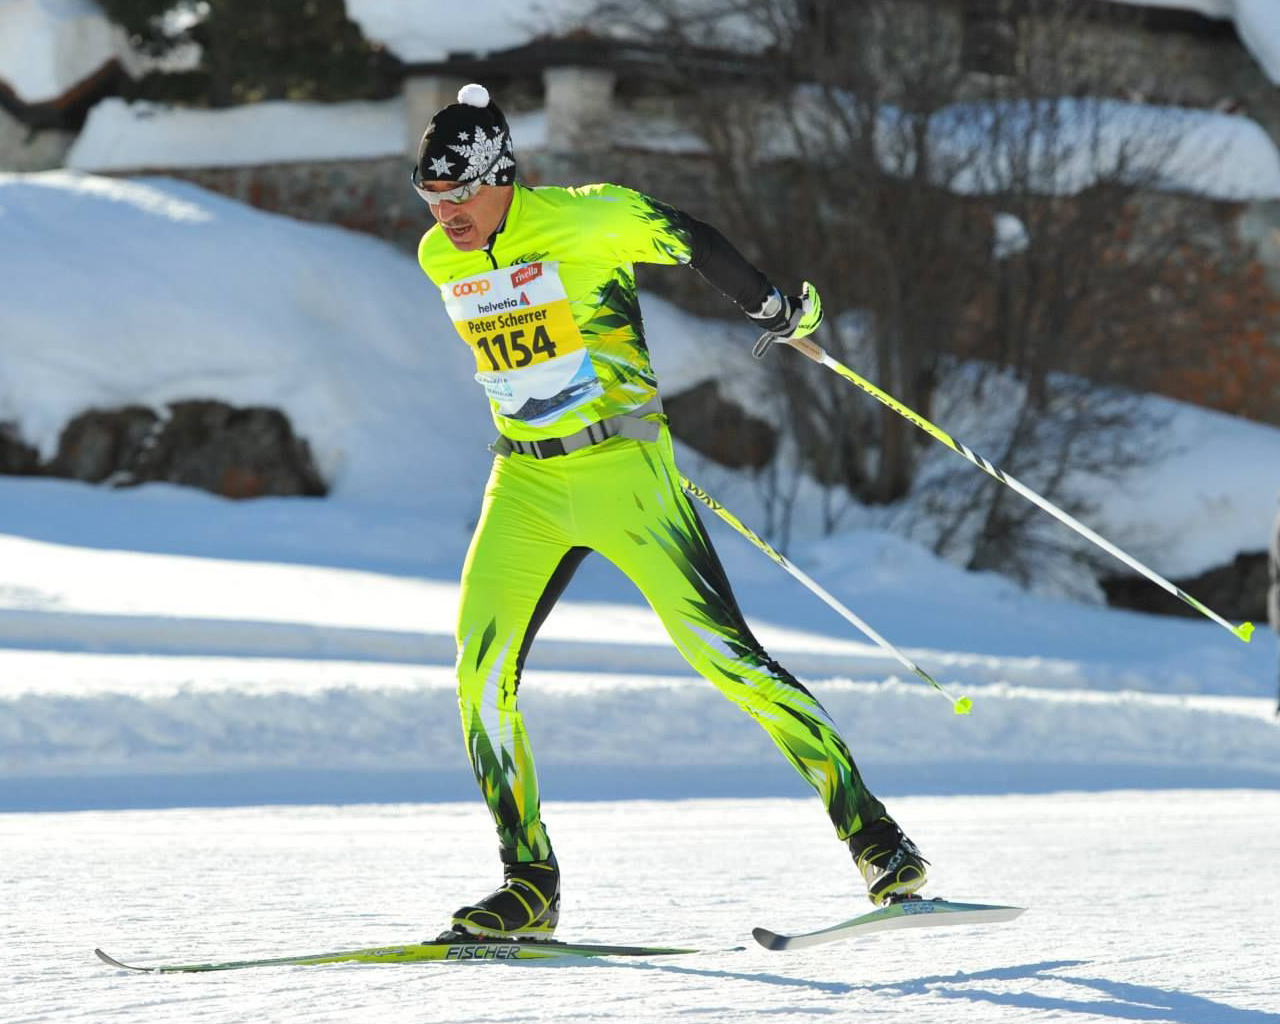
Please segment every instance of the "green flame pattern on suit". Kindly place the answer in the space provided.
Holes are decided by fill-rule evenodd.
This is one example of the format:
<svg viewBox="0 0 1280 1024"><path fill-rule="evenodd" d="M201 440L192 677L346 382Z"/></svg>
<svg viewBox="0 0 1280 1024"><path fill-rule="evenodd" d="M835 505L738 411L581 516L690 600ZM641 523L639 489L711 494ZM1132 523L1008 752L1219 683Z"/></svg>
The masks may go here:
<svg viewBox="0 0 1280 1024"><path fill-rule="evenodd" d="M619 438L545 463L515 457L495 460L477 530L467 557L459 620L459 694L464 732L475 773L497 827L504 858L510 861L541 860L550 852L530 745L517 704L523 657L549 602L563 582L557 579L571 552L590 548L611 560L640 587L688 663L758 722L822 800L842 839L885 812L865 786L836 726L814 695L763 651L743 619L718 558L691 504L681 491L666 429L656 445Z"/></svg>
<svg viewBox="0 0 1280 1024"><path fill-rule="evenodd" d="M638 409L657 394L657 383L645 341L633 264L686 264L692 257L692 241L677 211L633 190L610 184L596 184L573 188L515 186L508 216L486 250L457 252L437 225L423 236L418 251L420 265L436 285L443 287L498 269L533 262L555 265L603 393L548 422L536 425L503 416L491 401L495 423L501 433L518 440L565 436L594 421Z"/></svg>

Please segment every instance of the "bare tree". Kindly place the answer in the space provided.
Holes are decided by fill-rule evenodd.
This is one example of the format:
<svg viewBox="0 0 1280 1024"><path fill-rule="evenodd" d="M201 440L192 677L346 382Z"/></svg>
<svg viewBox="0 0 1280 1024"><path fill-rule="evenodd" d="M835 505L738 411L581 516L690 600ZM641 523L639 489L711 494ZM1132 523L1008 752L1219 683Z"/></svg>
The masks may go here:
<svg viewBox="0 0 1280 1024"><path fill-rule="evenodd" d="M1195 272L1208 264L1232 275L1230 226L1201 203L1159 201L1172 162L1190 162L1178 119L1123 102L1125 67L1099 41L1130 15L1123 6L1061 0L651 0L635 16L621 0L604 0L601 16L670 51L674 68L700 69L682 83L690 124L707 142L719 200L735 239L780 283L811 273L835 327L820 338L824 347L930 420L942 385L957 375L976 397L1012 379L1002 439L987 453L1067 510L1088 511L1072 490L1082 473L1104 478L1154 454L1154 424L1132 393L1200 360L1222 276ZM832 375L785 351L769 358L806 471L872 505L896 503L913 488L928 439L906 420L866 398ZM931 538L937 549L973 567L1001 567L1025 577L1032 550L1049 551L1056 542L1012 496L963 465L971 486L952 480L931 499L940 524ZM708 78L697 56L718 45L742 52L741 74ZM870 342L850 351L841 317L857 312ZM1012 225L1014 238L995 238L995 224Z"/></svg>

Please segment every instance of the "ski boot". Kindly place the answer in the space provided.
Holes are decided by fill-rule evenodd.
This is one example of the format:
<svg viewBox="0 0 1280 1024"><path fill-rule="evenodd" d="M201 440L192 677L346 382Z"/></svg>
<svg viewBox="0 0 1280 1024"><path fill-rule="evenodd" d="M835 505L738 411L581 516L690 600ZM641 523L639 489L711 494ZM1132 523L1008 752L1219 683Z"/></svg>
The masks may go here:
<svg viewBox="0 0 1280 1024"><path fill-rule="evenodd" d="M894 820L886 816L871 823L849 837L847 841L855 862L865 881L870 901L879 906L909 897L926 884L926 862L913 842L906 837Z"/></svg>
<svg viewBox="0 0 1280 1024"><path fill-rule="evenodd" d="M442 942L456 937L488 939L551 939L558 921L560 896L558 864L553 853L548 860L504 865L504 885L474 905L463 906L453 916L450 930L439 937Z"/></svg>

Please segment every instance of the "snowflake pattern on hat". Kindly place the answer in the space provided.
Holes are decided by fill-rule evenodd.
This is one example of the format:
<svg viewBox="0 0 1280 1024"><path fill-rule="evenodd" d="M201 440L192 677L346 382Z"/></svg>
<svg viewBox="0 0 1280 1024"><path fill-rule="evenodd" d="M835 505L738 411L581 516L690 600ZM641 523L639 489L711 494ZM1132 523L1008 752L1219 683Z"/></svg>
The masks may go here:
<svg viewBox="0 0 1280 1024"><path fill-rule="evenodd" d="M463 181L482 180L486 185L507 184L512 176L508 173L502 173L515 166L511 153L510 141L500 127L493 128L493 138L487 138L483 127L477 126L474 132L474 142L465 145L451 144L447 147L465 158L469 162L456 180Z"/></svg>

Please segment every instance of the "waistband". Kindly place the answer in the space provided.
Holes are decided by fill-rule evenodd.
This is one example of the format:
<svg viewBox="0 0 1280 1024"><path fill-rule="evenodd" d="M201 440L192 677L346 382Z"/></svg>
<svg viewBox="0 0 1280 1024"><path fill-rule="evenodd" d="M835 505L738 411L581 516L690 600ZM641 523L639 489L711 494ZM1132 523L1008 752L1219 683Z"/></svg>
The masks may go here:
<svg viewBox="0 0 1280 1024"><path fill-rule="evenodd" d="M562 456L581 449L599 444L613 437L618 436L636 440L653 442L659 438L661 425L658 420L645 418L662 412L661 398L656 395L647 402L628 413L600 420L564 437L527 441L514 440L500 434L488 448L497 455L518 454L540 459Z"/></svg>

